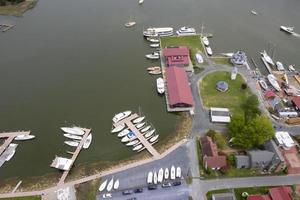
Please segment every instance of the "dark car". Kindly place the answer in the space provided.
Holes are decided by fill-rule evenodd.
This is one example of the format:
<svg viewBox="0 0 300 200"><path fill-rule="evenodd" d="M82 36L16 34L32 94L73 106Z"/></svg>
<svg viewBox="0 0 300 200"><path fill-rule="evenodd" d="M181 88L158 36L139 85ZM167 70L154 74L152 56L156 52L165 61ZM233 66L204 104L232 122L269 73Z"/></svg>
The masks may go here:
<svg viewBox="0 0 300 200"><path fill-rule="evenodd" d="M177 186L181 185L181 181L176 181L172 183L173 186Z"/></svg>
<svg viewBox="0 0 300 200"><path fill-rule="evenodd" d="M124 195L128 195L133 193L133 191L131 190L126 190L121 193Z"/></svg>
<svg viewBox="0 0 300 200"><path fill-rule="evenodd" d="M172 187L171 186L173 185L169 182L164 183L162 184L162 188Z"/></svg>
<svg viewBox="0 0 300 200"><path fill-rule="evenodd" d="M143 188L138 188L133 191L136 193L142 193L143 192Z"/></svg>
<svg viewBox="0 0 300 200"><path fill-rule="evenodd" d="M155 185L149 185L148 188L148 190L153 190L157 189L157 186Z"/></svg>

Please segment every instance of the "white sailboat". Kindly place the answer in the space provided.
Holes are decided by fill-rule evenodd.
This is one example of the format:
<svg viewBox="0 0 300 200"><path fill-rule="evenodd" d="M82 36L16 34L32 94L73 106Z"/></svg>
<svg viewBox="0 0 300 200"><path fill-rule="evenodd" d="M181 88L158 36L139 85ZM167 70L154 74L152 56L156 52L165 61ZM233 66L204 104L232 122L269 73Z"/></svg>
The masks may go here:
<svg viewBox="0 0 300 200"><path fill-rule="evenodd" d="M278 91L281 91L280 85L278 84L277 79L273 74L270 74L267 76L268 80L273 87Z"/></svg>
<svg viewBox="0 0 300 200"><path fill-rule="evenodd" d="M119 137L123 137L129 133L130 131L127 129L122 130L121 132L119 132L117 136Z"/></svg>
<svg viewBox="0 0 300 200"><path fill-rule="evenodd" d="M149 124L148 126L147 126L139 131L141 132L142 133L143 133L149 130L151 127Z"/></svg>
<svg viewBox="0 0 300 200"><path fill-rule="evenodd" d="M254 10L249 11L252 13L250 14L257 15L259 14Z"/></svg>
<svg viewBox="0 0 300 200"><path fill-rule="evenodd" d="M130 142L125 145L127 146L131 146L135 145L139 143L139 140L135 139L137 140L130 141Z"/></svg>
<svg viewBox="0 0 300 200"><path fill-rule="evenodd" d="M280 26L280 29L290 34L294 33L294 27L282 26Z"/></svg>
<svg viewBox="0 0 300 200"><path fill-rule="evenodd" d="M161 167L160 170L158 172L158 183L161 183L163 181L164 173L163 169Z"/></svg>
<svg viewBox="0 0 300 200"><path fill-rule="evenodd" d="M64 143L68 145L73 147L77 147L79 144L79 142L73 141L65 141Z"/></svg>
<svg viewBox="0 0 300 200"><path fill-rule="evenodd" d="M181 169L182 168L178 167L176 169L176 177L179 178L181 177Z"/></svg>
<svg viewBox="0 0 300 200"><path fill-rule="evenodd" d="M108 184L106 189L108 193L109 192L112 190L114 181L113 178L114 177L112 177Z"/></svg>
<svg viewBox="0 0 300 200"><path fill-rule="evenodd" d="M204 62L203 59L202 55L200 53L196 53L195 57L196 57L197 62L200 64Z"/></svg>
<svg viewBox="0 0 300 200"><path fill-rule="evenodd" d="M155 129L152 130L148 132L144 135L145 138L149 138L152 134L153 136L153 134L155 131Z"/></svg>
<svg viewBox="0 0 300 200"><path fill-rule="evenodd" d="M164 178L165 180L169 179L169 169L167 168L165 168L164 173Z"/></svg>
<svg viewBox="0 0 300 200"><path fill-rule="evenodd" d="M14 140L19 141L21 141L33 139L36 137L33 135L19 135L15 137Z"/></svg>
<svg viewBox="0 0 300 200"><path fill-rule="evenodd" d="M66 133L72 134L75 135L84 135L84 132L81 128L77 127L61 127L61 130L65 132Z"/></svg>
<svg viewBox="0 0 300 200"><path fill-rule="evenodd" d="M119 113L114 116L112 120L113 120L114 123L116 123L121 120L127 117L131 114L131 111L125 111L120 113Z"/></svg>
<svg viewBox="0 0 300 200"><path fill-rule="evenodd" d="M172 165L171 170L171 176L170 176L172 181L173 180L177 177L176 176L175 170L176 172L174 165Z"/></svg>
<svg viewBox="0 0 300 200"><path fill-rule="evenodd" d="M208 55L211 56L213 53L211 47L207 46L206 45L206 50Z"/></svg>
<svg viewBox="0 0 300 200"><path fill-rule="evenodd" d="M100 186L98 190L101 192L105 189L107 184L107 180L105 180Z"/></svg>
<svg viewBox="0 0 300 200"><path fill-rule="evenodd" d="M80 140L83 138L81 136L69 134L67 133L63 135L66 136L64 137L71 139Z"/></svg>
<svg viewBox="0 0 300 200"><path fill-rule="evenodd" d="M207 37L202 37L202 41L205 46L209 46L210 42L209 44L209 41Z"/></svg>
<svg viewBox="0 0 300 200"><path fill-rule="evenodd" d="M157 141L157 140L159 136L160 135L157 135L153 136L153 137L149 139L150 143Z"/></svg>
<svg viewBox="0 0 300 200"><path fill-rule="evenodd" d="M274 63L272 59L267 53L264 49L263 53L262 51L261 54L266 61L268 63L273 66L274 66Z"/></svg>
<svg viewBox="0 0 300 200"><path fill-rule="evenodd" d="M153 173L150 171L149 173L148 171L147 182L148 184L152 184L153 177Z"/></svg>
<svg viewBox="0 0 300 200"><path fill-rule="evenodd" d="M138 123L142 122L145 118L145 116L141 116L143 117L139 117L133 120L133 123Z"/></svg>
<svg viewBox="0 0 300 200"><path fill-rule="evenodd" d="M133 148L133 151L137 151L141 149L143 146L144 145L140 144L136 146Z"/></svg>
<svg viewBox="0 0 300 200"><path fill-rule="evenodd" d="M119 179L117 179L114 184L113 189L116 190L119 188Z"/></svg>
<svg viewBox="0 0 300 200"><path fill-rule="evenodd" d="M158 180L157 173L155 170L153 178L153 183L156 184L157 184L157 180L158 182L157 178Z"/></svg>
<svg viewBox="0 0 300 200"><path fill-rule="evenodd" d="M92 140L92 134L90 133L87 137L83 144L83 148L85 149L89 148L90 145Z"/></svg>
<svg viewBox="0 0 300 200"><path fill-rule="evenodd" d="M122 124L117 126L111 130L111 133L114 133L119 132L125 128L125 126L126 125Z"/></svg>
<svg viewBox="0 0 300 200"><path fill-rule="evenodd" d="M134 127L136 127L138 129L142 128L145 124L145 122L143 122L138 124Z"/></svg>
<svg viewBox="0 0 300 200"><path fill-rule="evenodd" d="M280 71L285 71L285 69L282 63L278 61L276 63L277 70Z"/></svg>
<svg viewBox="0 0 300 200"><path fill-rule="evenodd" d="M160 46L160 44L158 43L153 43L149 45L150 47L155 48L159 48Z"/></svg>
<svg viewBox="0 0 300 200"><path fill-rule="evenodd" d="M159 59L160 58L160 54L158 52L154 52L151 54L146 54L145 57L149 59L156 60L154 59Z"/></svg>

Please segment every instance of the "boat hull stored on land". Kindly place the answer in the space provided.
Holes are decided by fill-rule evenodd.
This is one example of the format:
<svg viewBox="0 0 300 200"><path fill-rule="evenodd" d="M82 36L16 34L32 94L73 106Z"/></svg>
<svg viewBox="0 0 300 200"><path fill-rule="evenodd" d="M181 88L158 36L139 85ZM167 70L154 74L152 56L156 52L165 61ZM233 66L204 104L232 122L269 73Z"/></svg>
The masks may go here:
<svg viewBox="0 0 300 200"><path fill-rule="evenodd" d="M98 190L101 192L105 189L107 184L107 180L105 180L100 186Z"/></svg>
<svg viewBox="0 0 300 200"><path fill-rule="evenodd" d="M278 91L281 91L281 89L278 83L276 78L273 74L269 74L267 77L269 82L270 82L270 83L274 88L275 89Z"/></svg>

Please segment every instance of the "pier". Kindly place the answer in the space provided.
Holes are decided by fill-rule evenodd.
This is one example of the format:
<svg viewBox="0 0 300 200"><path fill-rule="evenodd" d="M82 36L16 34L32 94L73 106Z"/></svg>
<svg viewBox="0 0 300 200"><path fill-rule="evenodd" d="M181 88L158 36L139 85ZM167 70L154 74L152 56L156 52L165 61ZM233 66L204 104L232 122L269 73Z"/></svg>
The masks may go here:
<svg viewBox="0 0 300 200"><path fill-rule="evenodd" d="M14 139L16 137L19 135L29 135L30 133L30 131L21 131L17 132L10 132L0 133L0 139L7 138L4 143L0 146L0 156L4 151Z"/></svg>
<svg viewBox="0 0 300 200"><path fill-rule="evenodd" d="M6 24L2 24L4 23L0 24L0 30L3 32L5 32L9 30L15 26L16 25Z"/></svg>
<svg viewBox="0 0 300 200"><path fill-rule="evenodd" d="M269 73L272 74L272 70L270 66L265 59L266 58L261 57L261 58Z"/></svg>
<svg viewBox="0 0 300 200"><path fill-rule="evenodd" d="M114 124L114 127L116 127L122 124L126 124L129 129L133 132L142 144L148 151L152 156L157 157L161 155L154 149L154 148L147 140L142 134L135 126L131 121L139 116L135 113L124 119Z"/></svg>

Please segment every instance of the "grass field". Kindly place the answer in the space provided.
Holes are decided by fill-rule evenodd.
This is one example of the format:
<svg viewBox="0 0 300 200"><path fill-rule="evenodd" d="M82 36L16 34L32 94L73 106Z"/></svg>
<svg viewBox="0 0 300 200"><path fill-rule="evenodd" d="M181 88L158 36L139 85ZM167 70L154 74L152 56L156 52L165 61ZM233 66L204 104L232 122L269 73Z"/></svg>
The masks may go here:
<svg viewBox="0 0 300 200"><path fill-rule="evenodd" d="M242 90L241 85L246 82L239 73L236 80L230 80L230 72L219 71L209 74L205 77L203 79L200 83L200 87L201 97L203 101L205 107L209 108L210 107L222 107L229 108L232 114L243 114L242 104L247 98L251 93L249 88ZM224 92L221 92L216 89L216 85L218 81L225 81L228 83L229 87L228 91Z"/></svg>
<svg viewBox="0 0 300 200"><path fill-rule="evenodd" d="M3 198L0 200L41 200L41 197L39 196L30 196L26 197L19 197L7 198Z"/></svg>
<svg viewBox="0 0 300 200"><path fill-rule="evenodd" d="M217 57L215 58L211 58L211 60L217 64L225 65L232 66L233 68L233 64L231 63L229 58L223 57Z"/></svg>
<svg viewBox="0 0 300 200"><path fill-rule="evenodd" d="M18 16L22 16L22 14L28 10L33 8L36 5L37 1L38 0L27 0L23 2L15 5L0 6L0 15L9 15Z"/></svg>

